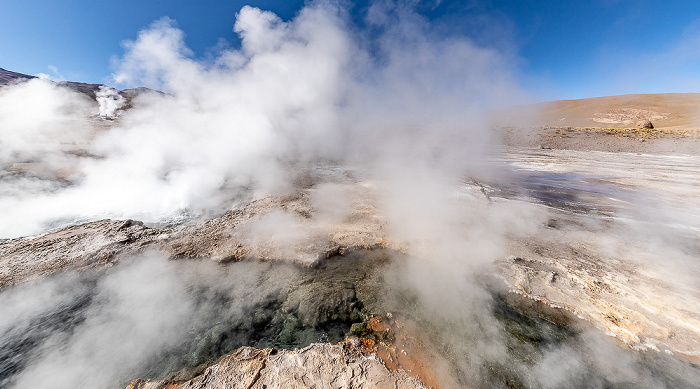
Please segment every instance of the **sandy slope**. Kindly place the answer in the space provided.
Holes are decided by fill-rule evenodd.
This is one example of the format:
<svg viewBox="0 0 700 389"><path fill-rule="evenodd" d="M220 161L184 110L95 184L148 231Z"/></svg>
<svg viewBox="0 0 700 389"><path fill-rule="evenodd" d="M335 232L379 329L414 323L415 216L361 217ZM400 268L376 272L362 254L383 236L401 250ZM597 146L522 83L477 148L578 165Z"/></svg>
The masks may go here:
<svg viewBox="0 0 700 389"><path fill-rule="evenodd" d="M498 125L525 126L560 126L583 127L632 128L641 120L648 119L658 128L690 129L700 127L700 93L659 93L657 94L639 94L611 96L572 100L563 100L506 108L497 111Z"/></svg>
<svg viewBox="0 0 700 389"><path fill-rule="evenodd" d="M492 122L504 144L508 146L534 148L654 154L688 154L695 155L700 153L700 93L666 93L611 96L574 100L563 100L506 108L495 111ZM636 129L638 122L650 119L655 129Z"/></svg>

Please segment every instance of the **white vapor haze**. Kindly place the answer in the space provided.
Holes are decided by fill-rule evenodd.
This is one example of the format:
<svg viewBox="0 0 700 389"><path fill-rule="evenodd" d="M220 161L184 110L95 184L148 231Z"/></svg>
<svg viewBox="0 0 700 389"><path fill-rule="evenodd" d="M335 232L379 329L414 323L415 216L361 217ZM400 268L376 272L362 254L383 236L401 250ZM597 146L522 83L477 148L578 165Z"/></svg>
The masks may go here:
<svg viewBox="0 0 700 389"><path fill-rule="evenodd" d="M126 103L126 99L118 93L116 89L105 86L100 86L99 90L96 94L96 99L99 106L99 116L104 118L113 119L119 116L120 112L118 110L122 108Z"/></svg>
<svg viewBox="0 0 700 389"><path fill-rule="evenodd" d="M225 209L242 190L253 195L287 187L294 165L328 159L345 159L374 163L386 158L435 162L431 169L449 168L451 176L477 158L475 154L488 141L485 129L474 112L523 95L514 85L505 57L493 50L480 48L465 38L451 38L444 42L432 36L426 21L405 7L379 7L371 12L372 31L361 33L349 26L348 11L332 1L318 1L304 7L292 21L282 21L275 14L246 6L237 14L234 29L241 38L241 49L222 51L214 60L206 63L194 59L184 43L184 33L167 17L154 23L133 41L125 44L126 51L113 78L129 86L145 85L169 93L139 96L114 128L98 133L88 152L101 159L83 159L67 188L53 192L11 197L0 202L0 209L6 217L0 221L0 235L8 237L40 232L48 227L78 220L127 217L153 222L167 221L184 213L191 214ZM101 116L113 117L123 101L105 88L98 95ZM30 89L29 84L16 87L17 92L46 97L48 106L64 104L67 99ZM3 150L5 161L29 150L25 143L14 143ZM53 109L46 118L49 128L70 128ZM15 102L12 110L34 117L36 103L20 107ZM379 40L378 53L369 53L368 40ZM1 128L15 134L19 126L15 121ZM43 134L47 127L37 124Z"/></svg>
<svg viewBox="0 0 700 389"><path fill-rule="evenodd" d="M147 258L108 276L99 282L92 308L81 323L71 333L56 335L45 344L46 351L31 367L23 371L16 383L17 387L109 387L123 378L125 372L133 371L151 358L155 357L159 351L177 345L187 330L186 321L193 313L194 307L186 295L176 275L174 265Z"/></svg>
<svg viewBox="0 0 700 389"><path fill-rule="evenodd" d="M482 276L493 273L494 262L509 255L508 239L543 235L555 242L557 235L544 227L553 213L538 204L488 197L464 184L472 177L495 177L498 168L489 161L495 144L485 111L526 101L528 95L519 88L513 53L482 46L467 37L436 32L426 18L414 11L415 1L375 1L369 6L362 27L354 24L345 1L309 1L292 20L284 21L273 13L245 5L235 16L234 30L242 41L239 49L223 49L207 61L195 59L174 19L160 18L124 45L125 53L115 64L114 81L127 87L147 86L165 93L142 93L128 103L110 87L99 90L96 102L40 79L0 89L0 238L24 236L87 220L129 218L156 224L218 214L249 199L288 190L307 167L328 163L360 173L372 191L387 239L408 250L401 263L386 272L387 298L412 296L412 306L444 345L455 368L444 387L459 387L482 379L486 362L507 367L532 387L584 387L597 368L607 377L654 387L655 379L605 340L582 337L587 347L555 344L541 353L540 361L514 361L503 324L492 314L497 303ZM222 274L210 264L184 265L152 255L121 264L88 282L68 275L10 289L0 294L0 341L15 328L31 327L31 319L84 295L92 296L80 309L81 320L68 330L46 335L14 379L17 387L108 387L141 372L141 364L160 358L192 330L219 294L262 302L272 286L289 281L288 274L276 274L271 265L245 265L239 274ZM294 260L296 246L310 247L319 229L346 222L354 208L345 186L322 182L310 191L311 217L286 210L254 215L243 230L229 231L252 246ZM611 236L589 244L610 256L629 247ZM231 304L230 310L213 319L243 316L241 304ZM201 287L209 292L203 301L191 291ZM695 291L694 276L681 284ZM611 379L590 384L603 388Z"/></svg>
<svg viewBox="0 0 700 389"><path fill-rule="evenodd" d="M12 383L15 388L85 387L96 388L125 387L131 379L148 374L163 374L163 360L173 356L172 350L180 350L181 355L175 355L178 368L191 363L192 351L187 345L208 329L227 321L238 322L249 312L266 302L273 301L295 273L287 268L271 269L268 265L258 262L243 263L233 268L225 268L209 262L168 261L158 254L152 253L130 259L101 274L62 274L0 293L0 344L3 350L3 368L23 367L17 376L7 375L13 371L2 370L0 385ZM13 354L12 349L22 349L23 354Z"/></svg>
<svg viewBox="0 0 700 389"><path fill-rule="evenodd" d="M40 162L57 163L68 158L62 151L62 146L77 142L84 142L88 129L82 119L91 113L91 107L88 98L57 86L49 81L38 79L33 79L20 85L7 87L0 89L0 166L4 169L10 168L12 163L21 163Z"/></svg>

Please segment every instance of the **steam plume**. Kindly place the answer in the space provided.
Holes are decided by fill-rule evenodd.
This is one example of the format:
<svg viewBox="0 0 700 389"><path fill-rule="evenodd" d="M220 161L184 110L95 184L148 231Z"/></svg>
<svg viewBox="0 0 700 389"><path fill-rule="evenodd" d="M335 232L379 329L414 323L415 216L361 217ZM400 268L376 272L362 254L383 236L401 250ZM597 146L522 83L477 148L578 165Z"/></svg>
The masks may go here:
<svg viewBox="0 0 700 389"><path fill-rule="evenodd" d="M366 31L352 25L347 8L335 2L318 0L304 7L294 19L285 22L272 13L245 6L236 16L234 31L241 37L241 49L220 51L213 61L198 61L184 43L184 34L170 18L158 20L127 44L114 76L116 82L129 86L145 85L168 93L138 96L116 126L96 134L89 147L90 158L77 158L66 152L65 142L87 143L94 134L86 133L84 119L94 108L80 96L38 80L0 90L0 164L7 171L17 162L36 163L38 173L6 178L0 203L0 237L13 237L42 232L60 225L100 218L131 218L152 222L167 222L185 215L223 212L242 195L255 196L290 187L296 167L332 160L365 171L375 183L391 239L408 244L412 255L387 278L415 293L419 310L439 323L443 335L455 345L456 364L466 381L478 378L483 360L510 363L503 332L491 313L492 298L477 282L478 276L506 253L506 237L540 234L549 214L537 206L507 201L491 201L466 195L462 183L467 174L489 175L495 168L486 162L494 141L481 113L493 107L521 102L527 96L518 86L511 54L478 45L466 37L438 35L426 19L411 9L412 2L378 2L369 7ZM50 344L18 380L22 385L33 386L49 383L48 373L65 372L65 386L101 367L118 365L113 358L135 355L155 357L188 329L181 324L197 310L186 294L175 287L183 279L173 276L172 264L153 259L105 279L96 295L107 302L98 304L71 338L53 341L66 347L67 363ZM532 385L555 387L586 378L591 366L582 362L591 355L597 358L592 366L607 366L608 359L593 350L582 355L564 348L552 348L532 370ZM283 245L308 238L306 234L287 233L300 225L298 219L285 213L272 213L253 225L251 240L261 231L277 236ZM347 205L334 187L319 187L313 206L327 209L328 221L342 219ZM612 373L653 385L655 381L624 358L613 358ZM122 102L105 89L98 96L103 116L113 116ZM111 370L94 377L94 386L105 386L124 372ZM132 330L147 343L122 345L120 335ZM42 172L40 167L60 163L70 166L70 173ZM148 314L153 307L166 307L168 315L152 317ZM551 369L567 355L565 371ZM528 366L518 365L513 367L525 376ZM133 358L124 369L133 369L139 361Z"/></svg>
<svg viewBox="0 0 700 389"><path fill-rule="evenodd" d="M107 217L165 221L182 214L224 210L240 190L263 193L289 186L287 170L299 163L340 158L373 163L389 158L391 164L399 155L417 165L429 160L431 171L447 168L455 172L469 166L461 156L480 150L489 137L475 112L522 95L513 82L511 70L499 52L477 46L466 38L452 38L446 41L433 37L427 22L405 7L373 7L370 20L379 33L379 53L368 53L365 35L351 28L347 9L333 2L319 1L304 7L295 18L286 23L272 13L245 6L236 16L235 30L241 38L241 49L221 51L213 62L198 62L184 43L184 34L168 17L155 22L132 42L125 43L126 52L119 64L114 80L127 85L144 85L170 93L140 97L115 128L98 134L89 151L102 159L82 161L68 188L52 193L20 194L0 203L0 208L7 216L0 224L2 236L15 236L39 232L58 223ZM101 115L112 116L122 102L104 89L98 96ZM10 146L13 154L27 152L23 143ZM78 96L52 96L53 101L76 101ZM45 93L26 90L31 84L16 87L18 93ZM28 105L19 109L29 115L36 106ZM2 128L16 128L12 122ZM54 124L56 116L45 119Z"/></svg>

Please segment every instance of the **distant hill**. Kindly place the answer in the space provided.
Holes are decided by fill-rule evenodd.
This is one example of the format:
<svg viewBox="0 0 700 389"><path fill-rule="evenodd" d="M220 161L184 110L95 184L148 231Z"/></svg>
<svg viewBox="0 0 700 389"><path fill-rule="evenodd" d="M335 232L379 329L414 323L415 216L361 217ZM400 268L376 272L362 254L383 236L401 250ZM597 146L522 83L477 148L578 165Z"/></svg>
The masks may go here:
<svg viewBox="0 0 700 389"><path fill-rule="evenodd" d="M102 84L92 84L69 81L62 81L56 83L77 92L85 94L94 99L96 98L96 94L101 86L105 86ZM24 81L36 78L35 76L15 72L0 68L0 86L5 86ZM138 95L147 92L158 92L151 89L143 87L137 87L139 88L126 89L119 91L119 94L128 99L132 99Z"/></svg>
<svg viewBox="0 0 700 389"><path fill-rule="evenodd" d="M0 67L0 85L7 85L19 81L31 79L36 77L20 73L9 71Z"/></svg>
<svg viewBox="0 0 700 389"><path fill-rule="evenodd" d="M660 93L658 94L636 94L600 97L574 100L561 100L501 109L496 112L496 121L498 125L511 126L591 127L608 128L634 128L639 121L650 120L656 128L674 128L679 129L700 128L700 93Z"/></svg>

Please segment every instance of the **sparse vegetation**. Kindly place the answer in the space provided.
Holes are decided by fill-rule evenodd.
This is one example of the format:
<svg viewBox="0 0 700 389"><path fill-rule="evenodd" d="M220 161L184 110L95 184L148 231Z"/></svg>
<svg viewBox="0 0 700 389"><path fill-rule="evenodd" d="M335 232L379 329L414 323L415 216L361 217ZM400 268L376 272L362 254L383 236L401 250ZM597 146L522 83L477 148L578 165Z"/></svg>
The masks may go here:
<svg viewBox="0 0 700 389"><path fill-rule="evenodd" d="M554 131L554 134L563 135L562 130L568 133L579 132L586 132L619 136L628 137L644 137L652 139L662 137L692 137L696 138L700 136L700 129L687 129L665 128L622 128L600 127L584 127L562 126L541 126L542 131Z"/></svg>

